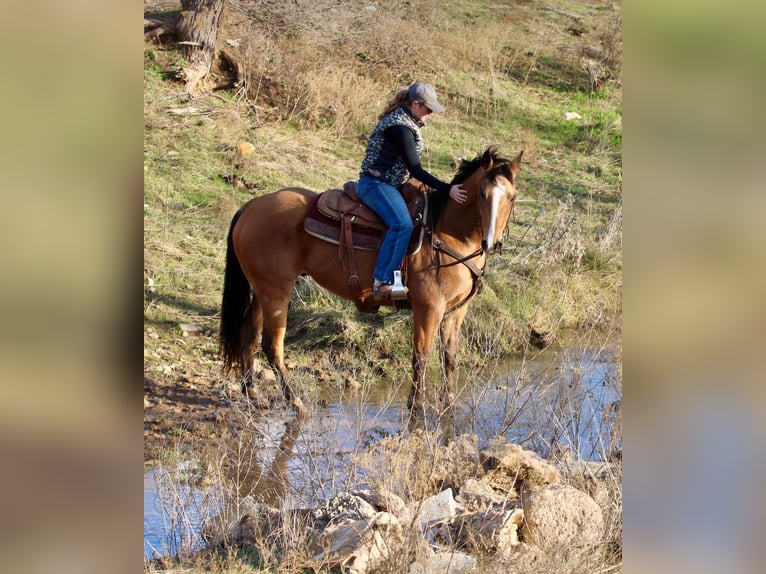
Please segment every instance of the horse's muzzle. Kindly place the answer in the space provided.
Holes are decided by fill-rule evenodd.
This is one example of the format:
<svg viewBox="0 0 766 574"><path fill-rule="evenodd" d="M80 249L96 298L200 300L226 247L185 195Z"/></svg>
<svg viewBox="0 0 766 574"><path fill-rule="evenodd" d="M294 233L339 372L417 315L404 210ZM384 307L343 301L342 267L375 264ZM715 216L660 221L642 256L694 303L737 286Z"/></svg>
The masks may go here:
<svg viewBox="0 0 766 574"><path fill-rule="evenodd" d="M490 249L486 240L482 240L482 250L490 255L497 253L498 254L502 254L502 242L498 242L494 244Z"/></svg>

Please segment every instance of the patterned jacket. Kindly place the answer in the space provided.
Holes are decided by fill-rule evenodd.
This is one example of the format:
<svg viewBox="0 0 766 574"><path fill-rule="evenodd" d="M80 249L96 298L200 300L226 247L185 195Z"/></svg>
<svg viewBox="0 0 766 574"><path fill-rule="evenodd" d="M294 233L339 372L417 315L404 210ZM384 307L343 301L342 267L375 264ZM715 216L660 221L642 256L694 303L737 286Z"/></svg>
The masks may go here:
<svg viewBox="0 0 766 574"><path fill-rule="evenodd" d="M360 176L372 175L394 187L399 188L409 177L409 172L398 150L384 138L384 133L387 128L396 125L402 125L410 129L414 135L418 157L420 157L424 148L424 141L420 130L421 124L411 116L405 107L399 107L385 117L378 123L370 134L365 157L361 166Z"/></svg>

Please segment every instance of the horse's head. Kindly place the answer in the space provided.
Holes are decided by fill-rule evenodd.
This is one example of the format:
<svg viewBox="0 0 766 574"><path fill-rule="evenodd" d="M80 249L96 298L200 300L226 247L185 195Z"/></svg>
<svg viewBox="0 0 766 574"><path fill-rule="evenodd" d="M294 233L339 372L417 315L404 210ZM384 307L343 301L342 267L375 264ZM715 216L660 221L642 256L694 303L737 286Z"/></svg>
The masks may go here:
<svg viewBox="0 0 766 574"><path fill-rule="evenodd" d="M482 249L489 254L500 253L502 246L502 236L507 226L514 207L516 195L516 175L519 171L523 150L511 161L497 156L493 148L488 148L481 157L482 174L477 197L478 211L482 234Z"/></svg>

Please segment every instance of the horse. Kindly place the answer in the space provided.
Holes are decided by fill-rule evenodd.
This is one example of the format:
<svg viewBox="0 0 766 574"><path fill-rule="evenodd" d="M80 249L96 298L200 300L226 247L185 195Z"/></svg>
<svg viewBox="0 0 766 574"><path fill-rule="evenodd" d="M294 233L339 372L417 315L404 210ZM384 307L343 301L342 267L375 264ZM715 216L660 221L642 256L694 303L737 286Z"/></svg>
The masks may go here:
<svg viewBox="0 0 766 574"><path fill-rule="evenodd" d="M405 257L406 283L413 320L412 351L412 382L407 403L411 428L422 425L428 414L444 413L454 399L453 382L459 333L470 301L480 291L488 256L501 251L503 235L513 211L516 194L516 179L523 151L511 160L500 156L495 146L490 146L471 160L463 159L451 183L461 183L468 193L463 205L450 200L447 194L428 191L429 217L424 223L426 235L422 248ZM310 415L289 378L284 363L284 341L290 297L299 276L308 274L322 287L343 298L369 304L373 299L373 273L377 252L356 251L357 285L354 290L343 267L338 246L306 233L303 220L318 193L298 187L288 187L250 200L234 214L228 233L218 348L227 372L237 367L242 377L242 391L249 396L255 396L253 376L254 352L258 340L279 383L284 397L300 419ZM437 396L427 392L426 367L438 332L442 380ZM388 300L384 305L396 306L397 302Z"/></svg>

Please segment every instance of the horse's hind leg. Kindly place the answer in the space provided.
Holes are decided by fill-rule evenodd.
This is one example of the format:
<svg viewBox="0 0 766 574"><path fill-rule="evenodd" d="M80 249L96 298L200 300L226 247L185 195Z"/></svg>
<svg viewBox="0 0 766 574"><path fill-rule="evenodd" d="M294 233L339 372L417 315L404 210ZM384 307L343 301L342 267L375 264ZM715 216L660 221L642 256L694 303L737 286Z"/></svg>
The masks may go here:
<svg viewBox="0 0 766 574"><path fill-rule="evenodd" d="M242 378L242 392L260 408L264 408L268 407L268 401L263 394L256 389L254 378L254 359L256 347L261 339L263 327L263 316L261 306L257 298L253 296L250 313L250 322L245 324L245 328L251 329L251 335L246 339L251 342L243 349L240 359Z"/></svg>
<svg viewBox="0 0 766 574"><path fill-rule="evenodd" d="M273 297L264 300L262 312L263 320L262 348L280 383L284 397L294 408L298 416L302 418L308 416L308 411L299 397L289 379L284 362L284 338L286 330L286 323L289 298L292 287L287 292L287 296Z"/></svg>

